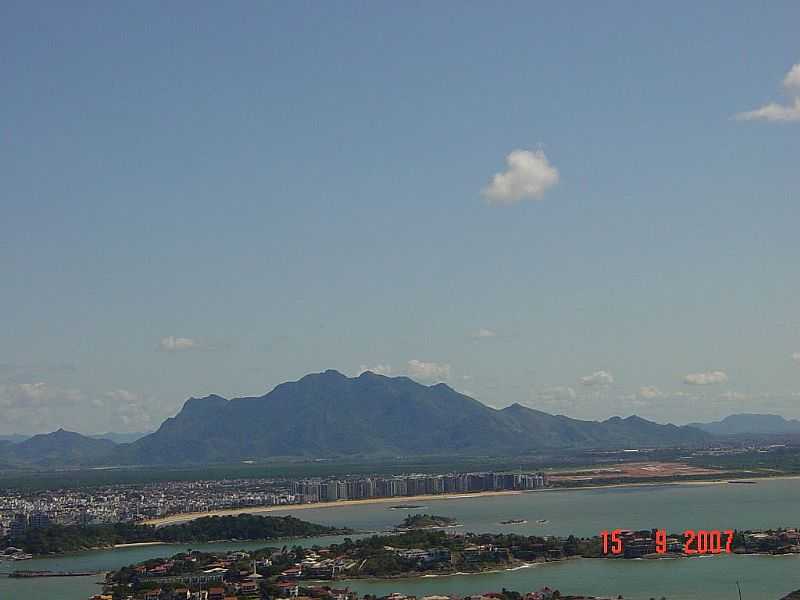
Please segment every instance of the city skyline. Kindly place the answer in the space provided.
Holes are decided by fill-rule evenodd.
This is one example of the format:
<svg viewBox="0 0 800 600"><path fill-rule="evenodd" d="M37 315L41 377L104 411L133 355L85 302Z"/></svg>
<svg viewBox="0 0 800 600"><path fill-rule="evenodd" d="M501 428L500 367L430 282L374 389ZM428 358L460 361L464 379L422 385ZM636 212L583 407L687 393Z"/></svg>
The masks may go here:
<svg viewBox="0 0 800 600"><path fill-rule="evenodd" d="M553 6L512 3L504 12L491 5L427 6L276 4L230 7L180 2L168 6L4 5L0 22L4 88L0 153L4 329L0 341L0 434L35 433L64 428L85 433L153 430L192 396L251 397L312 372L336 369L352 377L367 369L428 384L442 382L497 409L516 403L589 420L631 415L680 424L750 411L800 418L800 337L797 221L800 52L795 35L800 9L794 2L773 3L767 12L754 4Z"/></svg>

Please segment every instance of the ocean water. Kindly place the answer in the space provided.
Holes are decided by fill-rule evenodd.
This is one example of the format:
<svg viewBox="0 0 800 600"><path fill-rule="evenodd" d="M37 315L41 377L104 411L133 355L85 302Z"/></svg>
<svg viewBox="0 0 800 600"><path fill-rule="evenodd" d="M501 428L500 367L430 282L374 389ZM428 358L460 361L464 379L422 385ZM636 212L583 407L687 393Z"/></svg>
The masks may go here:
<svg viewBox="0 0 800 600"><path fill-rule="evenodd" d="M749 529L800 525L800 479L763 480L753 485L689 485L641 486L584 490L542 491L506 496L467 497L416 502L426 507L412 510L390 510L390 503L281 511L273 514L293 514L308 521L378 532L398 524L408 512L427 512L457 518L463 531L484 532L506 531L530 535L596 535L600 530L620 528L635 529L656 527L678 532L687 529ZM410 592L418 595L454 593L465 594L506 588L527 591L549 585L567 593L618 595L634 600L665 597L671 600L737 600L736 581L740 581L744 600L775 600L800 586L800 557L720 556L676 560L573 560L496 573L443 577L430 577L384 581L352 581L349 586L363 593ZM77 555L28 561L13 566L28 569L72 570L106 570L184 550L186 545L174 546L152 546L90 552ZM100 577L26 580L0 579L0 599L83 600L100 589L95 583ZM254 548L266 545L262 542L194 545L198 548ZM303 540L302 545L331 543L331 538ZM500 525L500 520L527 519L526 524ZM536 520L547 520L542 526Z"/></svg>

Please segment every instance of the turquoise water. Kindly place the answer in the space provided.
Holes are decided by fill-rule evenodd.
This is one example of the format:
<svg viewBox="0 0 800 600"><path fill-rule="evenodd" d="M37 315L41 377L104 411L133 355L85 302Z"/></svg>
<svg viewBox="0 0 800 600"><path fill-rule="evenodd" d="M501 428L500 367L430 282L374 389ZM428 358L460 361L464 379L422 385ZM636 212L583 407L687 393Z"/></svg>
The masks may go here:
<svg viewBox="0 0 800 600"><path fill-rule="evenodd" d="M770 480L751 485L680 485L535 492L516 495L424 501L425 509L389 510L389 504L379 504L281 511L275 514L292 514L310 521L367 530L382 530L397 524L409 512L428 512L455 517L463 524L462 531L487 532L506 531L532 535L596 535L601 529L658 527L673 531L696 529L760 528L800 525L800 480ZM481 592L506 588L526 591L548 585L570 593L621 594L634 600L665 597L671 599L736 600L735 580L741 580L744 600L776 600L789 591L800 588L800 559L796 557L723 556L692 559L645 561L575 560L501 573L374 582L352 582L351 587L365 593L404 591L421 594ZM17 563L18 568L61 570L106 570L183 550L186 545L127 548ZM0 599L83 600L100 589L94 582L100 577L51 580L15 580L0 578ZM261 541L192 546L210 549L256 548L266 545ZM529 523L503 526L498 521L517 518L527 519ZM331 543L331 537L302 541L303 545ZM538 519L547 519L545 526L536 525Z"/></svg>

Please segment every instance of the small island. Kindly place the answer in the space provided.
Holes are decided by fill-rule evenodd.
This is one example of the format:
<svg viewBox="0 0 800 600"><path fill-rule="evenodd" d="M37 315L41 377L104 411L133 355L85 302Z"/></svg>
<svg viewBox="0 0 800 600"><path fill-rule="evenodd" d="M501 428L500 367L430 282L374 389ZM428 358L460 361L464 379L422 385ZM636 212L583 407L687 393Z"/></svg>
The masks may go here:
<svg viewBox="0 0 800 600"><path fill-rule="evenodd" d="M404 531L426 529L438 529L442 528L453 527L457 525L457 521L452 518L438 515L420 514L416 514L408 516L395 528L400 531Z"/></svg>

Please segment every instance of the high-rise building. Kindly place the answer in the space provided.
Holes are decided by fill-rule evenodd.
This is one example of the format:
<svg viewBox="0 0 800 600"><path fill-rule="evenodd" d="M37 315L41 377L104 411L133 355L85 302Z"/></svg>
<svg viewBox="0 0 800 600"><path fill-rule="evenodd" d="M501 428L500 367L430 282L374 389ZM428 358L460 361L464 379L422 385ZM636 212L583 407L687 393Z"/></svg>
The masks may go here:
<svg viewBox="0 0 800 600"><path fill-rule="evenodd" d="M29 520L29 527L33 529L38 529L47 527L51 524L51 520L48 514L42 511L38 511L31 514Z"/></svg>
<svg viewBox="0 0 800 600"><path fill-rule="evenodd" d="M22 513L17 513L8 528L8 535L12 538L22 536L28 528L28 518L26 514Z"/></svg>

